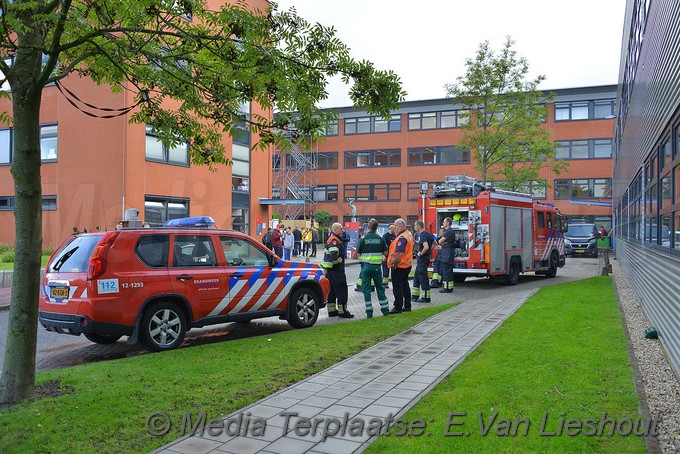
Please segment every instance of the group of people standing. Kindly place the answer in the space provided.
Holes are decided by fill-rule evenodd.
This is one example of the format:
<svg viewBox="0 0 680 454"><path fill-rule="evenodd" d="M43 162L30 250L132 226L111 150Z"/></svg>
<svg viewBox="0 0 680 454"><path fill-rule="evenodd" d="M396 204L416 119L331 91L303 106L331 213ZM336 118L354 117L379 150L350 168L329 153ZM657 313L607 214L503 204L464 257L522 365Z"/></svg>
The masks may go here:
<svg viewBox="0 0 680 454"><path fill-rule="evenodd" d="M263 244L274 252L277 256L281 257L285 260L291 260L291 257L304 256L315 257L317 252L317 244L319 240L318 231L312 227L306 227L303 232L297 228L285 227L280 224L274 229L268 228L262 240Z"/></svg>
<svg viewBox="0 0 680 454"><path fill-rule="evenodd" d="M440 293L453 293L453 268L455 241L451 218L446 218L437 238L425 229L424 223L419 220L414 223L415 236L408 228L404 219L398 218L389 227L389 231L381 237L377 232L378 222L372 218L367 225L368 231L359 240L356 251L361 261L360 284L364 297L367 318L373 318L372 289L376 291L380 310L383 315L398 314L411 311L413 301L423 303L431 302L430 285L438 287L439 275L442 279ZM334 223L331 229L331 234L326 243L322 265L331 284L331 291L327 304L329 317L353 318L347 307L348 294L345 267L346 247L346 233L340 223ZM394 303L390 311L385 291L389 286L390 273L393 287ZM429 281L428 270L434 250L437 254L434 265L433 283ZM411 290L408 279L415 260L415 269L413 290Z"/></svg>

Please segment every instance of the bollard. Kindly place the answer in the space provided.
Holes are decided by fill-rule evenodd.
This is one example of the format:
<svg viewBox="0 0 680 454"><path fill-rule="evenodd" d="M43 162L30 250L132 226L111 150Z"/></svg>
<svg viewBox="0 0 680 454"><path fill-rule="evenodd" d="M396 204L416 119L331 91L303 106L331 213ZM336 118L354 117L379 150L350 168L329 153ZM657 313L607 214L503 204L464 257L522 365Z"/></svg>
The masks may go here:
<svg viewBox="0 0 680 454"><path fill-rule="evenodd" d="M607 276L612 271L611 269L611 265L609 262L609 251L605 249L604 254L604 265L602 269L602 276Z"/></svg>

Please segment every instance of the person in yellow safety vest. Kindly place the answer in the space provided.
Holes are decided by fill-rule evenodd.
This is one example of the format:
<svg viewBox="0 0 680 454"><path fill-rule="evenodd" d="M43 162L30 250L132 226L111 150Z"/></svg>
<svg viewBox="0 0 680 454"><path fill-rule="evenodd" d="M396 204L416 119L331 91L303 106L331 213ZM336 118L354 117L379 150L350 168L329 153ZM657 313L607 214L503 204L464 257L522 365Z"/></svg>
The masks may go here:
<svg viewBox="0 0 680 454"><path fill-rule="evenodd" d="M388 265L392 272L393 293L395 298L393 309L389 312L392 314L399 314L403 311L407 312L411 310L411 291L408 280L408 277L411 270L413 258L413 237L407 228L404 219L400 218L394 221L396 239L390 244L388 255Z"/></svg>
<svg viewBox="0 0 680 454"><path fill-rule="evenodd" d="M338 316L341 318L352 318L355 316L347 310L348 293L344 259L345 255L345 247L342 239L343 229L342 225L338 223L334 223L331 229L332 233L329 237L325 245L324 256L321 265L326 270L326 275L331 285L331 294L327 305L328 315L330 317Z"/></svg>
<svg viewBox="0 0 680 454"><path fill-rule="evenodd" d="M382 275L382 259L386 256L388 249L384 239L377 234L378 222L374 219L370 219L367 225L368 231L358 242L357 249L362 265L360 277L364 296L366 314L367 318L373 318L373 307L371 301L371 283L375 284L373 288L377 290L378 299L381 311L383 315L389 315L388 301L381 281Z"/></svg>

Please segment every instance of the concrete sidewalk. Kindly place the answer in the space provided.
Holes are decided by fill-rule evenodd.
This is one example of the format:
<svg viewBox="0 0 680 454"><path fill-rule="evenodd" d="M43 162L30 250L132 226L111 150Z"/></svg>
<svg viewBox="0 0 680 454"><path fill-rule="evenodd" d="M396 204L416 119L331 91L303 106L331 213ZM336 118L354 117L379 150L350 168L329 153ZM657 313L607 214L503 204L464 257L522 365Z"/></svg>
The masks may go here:
<svg viewBox="0 0 680 454"><path fill-rule="evenodd" d="M267 427L259 433L242 425L240 435L230 435L228 430L220 430L218 436L212 436L206 431L202 434L182 438L155 451L162 454L224 452L239 454L250 453L355 453L363 451L375 438L363 431L361 435L335 435L324 440L321 431L314 434L300 435L292 431L284 433L287 413L297 413L298 417L290 416L287 428L292 429L299 417L341 422L346 418L360 418L366 426L372 418L398 417L418 402L420 398L441 381L473 350L534 293L535 289L507 292L506 296L465 302L425 321L406 332L393 337L321 372L225 417L222 421L241 419L253 423L261 417ZM195 424L198 414L191 417ZM447 415L432 415L441 418Z"/></svg>

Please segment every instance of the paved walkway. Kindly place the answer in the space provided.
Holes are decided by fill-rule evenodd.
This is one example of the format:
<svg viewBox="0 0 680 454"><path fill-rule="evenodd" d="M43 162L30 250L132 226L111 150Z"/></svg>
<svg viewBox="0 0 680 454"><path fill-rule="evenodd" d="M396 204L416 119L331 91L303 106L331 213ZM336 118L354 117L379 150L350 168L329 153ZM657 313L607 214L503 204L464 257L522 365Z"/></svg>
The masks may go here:
<svg viewBox="0 0 680 454"><path fill-rule="evenodd" d="M322 430L313 435L298 435L293 430L284 435L287 413L295 412L301 417L323 419L323 424L330 424L333 417L340 423L346 418L361 418L366 426L372 418L398 417L418 402L420 398L441 381L475 348L534 293L535 288L517 291L507 292L507 296L465 302L425 321L406 332L393 337L325 370L223 418L224 422L241 417L243 421L250 419L252 425L259 417L267 421L263 434L244 429L240 435L229 435L228 430L221 430L219 436L212 436L206 431L201 435L184 437L157 450L161 454L224 452L237 454L254 453L355 453L363 451L375 438L366 433L356 437L349 434L331 436L324 440ZM292 428L298 418L291 416L287 427Z"/></svg>

